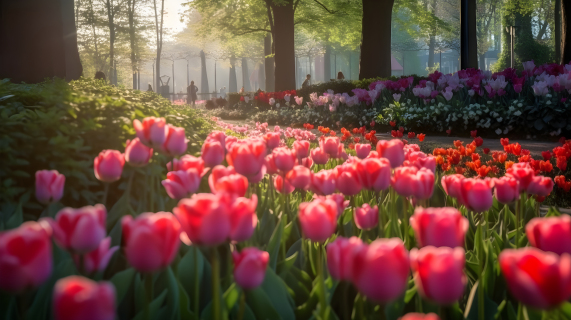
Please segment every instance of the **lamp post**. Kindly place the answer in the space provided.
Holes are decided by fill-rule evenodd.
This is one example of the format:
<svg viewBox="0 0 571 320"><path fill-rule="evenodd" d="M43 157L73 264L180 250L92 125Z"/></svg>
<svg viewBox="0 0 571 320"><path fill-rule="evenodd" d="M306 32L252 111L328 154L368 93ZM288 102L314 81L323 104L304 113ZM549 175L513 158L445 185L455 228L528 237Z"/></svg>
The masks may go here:
<svg viewBox="0 0 571 320"><path fill-rule="evenodd" d="M518 26L513 25L511 26L506 26L506 32L509 34L510 38L510 67L513 68L514 68L515 62L515 56L514 52L515 46L515 28Z"/></svg>

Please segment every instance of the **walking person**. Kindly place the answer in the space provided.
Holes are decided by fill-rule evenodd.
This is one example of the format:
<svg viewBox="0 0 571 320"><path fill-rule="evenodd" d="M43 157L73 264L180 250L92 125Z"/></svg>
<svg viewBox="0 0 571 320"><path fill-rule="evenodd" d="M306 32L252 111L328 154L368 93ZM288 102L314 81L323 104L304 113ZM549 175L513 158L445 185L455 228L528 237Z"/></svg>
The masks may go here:
<svg viewBox="0 0 571 320"><path fill-rule="evenodd" d="M194 108L195 106L195 102L197 99L197 95L198 87L194 85L194 81L191 81L190 85L187 88L187 104L192 105Z"/></svg>

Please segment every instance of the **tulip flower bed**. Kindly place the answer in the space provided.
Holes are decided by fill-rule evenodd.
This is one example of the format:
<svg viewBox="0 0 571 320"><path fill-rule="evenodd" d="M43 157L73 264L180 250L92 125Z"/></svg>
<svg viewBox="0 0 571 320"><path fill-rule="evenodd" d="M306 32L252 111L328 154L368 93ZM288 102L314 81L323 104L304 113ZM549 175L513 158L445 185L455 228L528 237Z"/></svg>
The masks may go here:
<svg viewBox="0 0 571 320"><path fill-rule="evenodd" d="M481 163L476 177L448 173L453 169L476 166L475 152L482 139L476 137L473 143L430 155L420 151L420 146L401 139L377 142L374 132L341 130L341 138L327 128L320 128L321 137L303 129L268 129L268 124L258 124L255 128L231 126L218 121L222 128L247 136L244 140L220 131L211 132L203 143L199 157L188 154L185 130L162 118L133 119L131 130L138 136L127 142L124 150L103 150L93 161L93 174L104 188L100 201L81 208L63 208L52 215L49 211L38 220L17 218L21 224L10 226L0 233L0 315L6 319L400 319L571 319L571 219L551 207L546 217L540 217L537 201L568 182L540 175L548 165L529 162L523 153L516 162L501 170L490 169L483 179ZM56 170L39 170L36 174L36 199L48 207L61 202L65 204L66 178ZM108 191L118 184L125 185L119 200L108 210ZM571 153L571 141L565 141L555 154ZM511 157L521 153L520 146L506 143ZM409 134L407 138L423 140L426 136ZM352 142L346 151L343 141ZM163 188L154 187L160 179Z"/></svg>

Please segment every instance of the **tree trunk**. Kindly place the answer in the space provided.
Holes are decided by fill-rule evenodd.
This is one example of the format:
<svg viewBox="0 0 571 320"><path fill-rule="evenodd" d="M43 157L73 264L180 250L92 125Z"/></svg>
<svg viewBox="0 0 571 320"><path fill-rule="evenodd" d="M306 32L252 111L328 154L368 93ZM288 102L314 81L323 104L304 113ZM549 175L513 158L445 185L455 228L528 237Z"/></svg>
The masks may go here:
<svg viewBox="0 0 571 320"><path fill-rule="evenodd" d="M478 64L477 59L477 49L476 10L477 12L476 0L461 0L461 17L460 21L461 25L461 56L460 54L461 69L473 68L477 68Z"/></svg>
<svg viewBox="0 0 571 320"><path fill-rule="evenodd" d="M201 89L200 89L202 93L210 93L208 80L206 68L206 61L204 51L200 50L201 66Z"/></svg>
<svg viewBox="0 0 571 320"><path fill-rule="evenodd" d="M561 60L561 0L556 0L555 2L554 17L554 30L555 36L554 34L555 42L555 61L559 63Z"/></svg>
<svg viewBox="0 0 571 320"><path fill-rule="evenodd" d="M326 48L323 61L323 76L324 82L330 81L331 78L332 80L331 65L331 46L327 45Z"/></svg>
<svg viewBox="0 0 571 320"><path fill-rule="evenodd" d="M237 83L237 78L235 66L235 59L233 56L230 60L230 63L231 65L229 69L229 81L228 92L238 92Z"/></svg>
<svg viewBox="0 0 571 320"><path fill-rule="evenodd" d="M75 23L74 3L70 0L1 0L0 5L0 79L9 78L15 83L20 82L32 83L41 82L48 78L56 77L71 80L79 78L82 72L82 68L79 56Z"/></svg>
<svg viewBox="0 0 571 320"><path fill-rule="evenodd" d="M561 19L562 23L561 32L561 64L568 64L571 60L571 22L568 20L571 19L571 0L561 0Z"/></svg>
<svg viewBox="0 0 571 320"><path fill-rule="evenodd" d="M363 0L362 36L359 77L360 80L369 78L384 77L391 77L391 22L394 0L386 0L382 1L374 0Z"/></svg>
<svg viewBox="0 0 571 320"><path fill-rule="evenodd" d="M156 92L161 92L160 83L161 83L160 78L161 54L162 52L162 43L164 12L164 0L161 1L160 24L159 23L156 4L156 0L154 0L155 19L156 27L157 52L156 59Z"/></svg>
<svg viewBox="0 0 571 320"><path fill-rule="evenodd" d="M275 59L273 55L272 44L272 35L268 33L264 40L264 50L265 60L264 64L265 74L265 91L270 92L275 91Z"/></svg>
<svg viewBox="0 0 571 320"><path fill-rule="evenodd" d="M434 35L431 35L430 38L429 42L428 59L428 68L432 68L434 67L435 49L436 44L436 40Z"/></svg>
<svg viewBox="0 0 571 320"><path fill-rule="evenodd" d="M255 88L253 89L257 91L258 89L265 90L266 80L265 65L263 61L262 62L258 68L258 80L257 87L253 87Z"/></svg>
<svg viewBox="0 0 571 320"><path fill-rule="evenodd" d="M243 86L245 91L248 92L253 91L251 90L250 79L250 75L247 60L246 58L242 58L242 80Z"/></svg>
<svg viewBox="0 0 571 320"><path fill-rule="evenodd" d="M486 66L485 59L486 54L485 53L478 56L480 57L479 66L480 70L486 70Z"/></svg>
<svg viewBox="0 0 571 320"><path fill-rule="evenodd" d="M114 8L112 0L107 0L106 5L108 18L109 38L109 62L110 66L108 74L108 79L109 77L111 83L116 85L114 78L114 69L115 65L114 60L114 50L115 36L114 13Z"/></svg>
<svg viewBox="0 0 571 320"><path fill-rule="evenodd" d="M272 4L274 23L275 62L275 90L278 91L292 90L296 88L295 75L295 57L294 34L294 19L293 0L285 0L278 4Z"/></svg>
<svg viewBox="0 0 571 320"><path fill-rule="evenodd" d="M133 79L133 89L141 89L137 87L137 67L135 47L135 32L134 19L136 0L128 0L127 5L128 3L128 10L129 30L130 52L130 57L132 69Z"/></svg>

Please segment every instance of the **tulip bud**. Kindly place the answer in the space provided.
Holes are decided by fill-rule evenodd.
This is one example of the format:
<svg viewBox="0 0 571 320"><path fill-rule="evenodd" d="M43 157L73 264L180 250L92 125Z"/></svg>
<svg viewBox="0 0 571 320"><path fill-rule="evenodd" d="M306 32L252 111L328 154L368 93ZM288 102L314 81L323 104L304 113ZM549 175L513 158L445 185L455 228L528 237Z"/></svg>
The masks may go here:
<svg viewBox="0 0 571 320"><path fill-rule="evenodd" d="M532 219L526 226L526 231L527 237L531 245L543 251L549 251L560 255L567 253L571 254L571 218L567 215L562 215L558 217L538 218Z"/></svg>
<svg viewBox="0 0 571 320"><path fill-rule="evenodd" d="M529 163L525 162L513 164L510 168L506 170L506 176L510 176L518 180L520 187L520 191L527 191L529 185L532 181L535 174L534 170L530 167Z"/></svg>
<svg viewBox="0 0 571 320"><path fill-rule="evenodd" d="M247 177L256 176L264 165L266 153L266 146L264 142L256 139L248 139L235 142L226 157L229 165L234 167L237 173L241 174Z"/></svg>
<svg viewBox="0 0 571 320"><path fill-rule="evenodd" d="M77 209L69 208L65 208L61 210L56 214L55 219L47 218L53 229L54 237L57 244L61 247L74 253L81 254L87 253L96 249L105 237L106 233L106 222L107 212L103 205L99 204L94 206L88 206Z"/></svg>
<svg viewBox="0 0 571 320"><path fill-rule="evenodd" d="M433 195L434 181L434 174L429 170L425 168L418 169L415 167L400 167L394 170L394 175L391 179L391 185L399 195L406 197L413 197L418 200L428 199Z"/></svg>
<svg viewBox="0 0 571 320"><path fill-rule="evenodd" d="M307 190L310 184L311 180L311 171L307 168L303 166L297 165L290 171L286 174L286 178L291 185L295 188L301 190Z"/></svg>
<svg viewBox="0 0 571 320"><path fill-rule="evenodd" d="M501 270L506 280L508 288L512 296L524 304L537 309L550 309L558 306L563 302L571 298L571 260L571 256L565 253L560 256L550 252L544 252L536 248L529 247L515 250L511 249L503 250L499 256L499 262Z"/></svg>
<svg viewBox="0 0 571 320"><path fill-rule="evenodd" d="M111 237L107 237L100 242L98 248L88 253L83 255L83 266L79 265L81 260L78 254L73 255L74 262L78 269L83 268L87 274L91 274L95 272L103 272L106 268L110 260L113 255L119 248L119 246L115 246L110 248L111 241Z"/></svg>
<svg viewBox="0 0 571 320"><path fill-rule="evenodd" d="M333 278L340 281L349 281L353 278L352 271L354 257L361 248L366 248L361 239L354 237L349 238L337 237L333 242L327 245L327 265L330 273Z"/></svg>
<svg viewBox="0 0 571 320"><path fill-rule="evenodd" d="M283 177L279 175L274 178L274 187L278 193L283 194L288 194L292 193L295 189L295 188L287 179L283 179Z"/></svg>
<svg viewBox="0 0 571 320"><path fill-rule="evenodd" d="M364 230L368 230L373 228L377 226L379 218L378 211L378 206L371 207L367 202L361 208L355 208L354 214L354 218L357 228Z"/></svg>
<svg viewBox="0 0 571 320"><path fill-rule="evenodd" d="M443 188L447 195L448 195L455 198L460 198L461 196L460 187L461 189L461 183L464 178L464 176L460 174L454 174L450 175L446 175L442 177L441 182Z"/></svg>
<svg viewBox="0 0 571 320"><path fill-rule="evenodd" d="M266 168L267 173L271 175L278 174L278 169L276 166L275 161L275 157L273 153L271 153L267 155L264 160L264 165Z"/></svg>
<svg viewBox="0 0 571 320"><path fill-rule="evenodd" d="M359 144L359 143L355 145L355 150L358 158L363 159L367 158L369 155L371 151L372 147L370 144Z"/></svg>
<svg viewBox="0 0 571 320"><path fill-rule="evenodd" d="M311 157L315 163L319 165L323 165L327 163L329 160L329 155L322 149L318 147L319 148L312 149L311 152Z"/></svg>
<svg viewBox="0 0 571 320"><path fill-rule="evenodd" d="M120 179L125 161L124 156L119 151L113 150L103 150L94 160L94 172L97 179L104 182L112 182L116 181Z"/></svg>
<svg viewBox="0 0 571 320"><path fill-rule="evenodd" d="M305 202L300 204L298 217L299 217L303 235L312 241L317 242L323 242L331 236L335 230L337 225L337 205L334 201L326 199L316 199L311 202Z"/></svg>
<svg viewBox="0 0 571 320"><path fill-rule="evenodd" d="M248 240L252 235L256 227L258 220L256 213L256 209L258 201L257 196L254 194L251 199L240 197L236 198L232 201L232 205L229 211L231 228L230 234L230 238L232 241L239 242Z"/></svg>
<svg viewBox="0 0 571 320"><path fill-rule="evenodd" d="M37 288L47 280L50 276L53 268L52 255L51 229L48 223L42 222L30 222L24 223L17 228L6 231L0 232L0 289L12 293L21 293L29 289Z"/></svg>
<svg viewBox="0 0 571 320"><path fill-rule="evenodd" d="M168 195L173 199L181 199L187 197L191 194L196 192L200 185L201 177L196 169L190 169L186 170L172 171L167 173L167 179L162 181L162 185L163 185Z"/></svg>
<svg viewBox="0 0 571 320"><path fill-rule="evenodd" d="M320 142L320 148L327 154L331 157L333 158L337 158L339 154L339 151L340 141L338 137L325 137L325 139L324 140ZM313 158L313 153L312 156Z"/></svg>
<svg viewBox="0 0 571 320"><path fill-rule="evenodd" d="M440 305L448 305L452 304L463 296L465 287L467 282L467 278L463 271L465 263L465 253L463 248L436 247L428 246L419 250L415 248L411 250L410 254L411 266L413 271L415 283L420 293L423 297Z"/></svg>
<svg viewBox="0 0 571 320"><path fill-rule="evenodd" d="M166 120L163 118L148 117L144 118L142 123L137 119L133 120L133 126L136 132L137 136L144 145L155 148L159 148L163 145L166 140L168 131L166 125Z"/></svg>
<svg viewBox="0 0 571 320"><path fill-rule="evenodd" d="M356 163L346 163L336 167L336 181L335 183L338 190L345 195L352 196L358 194L363 189L362 178L363 174L360 166Z"/></svg>
<svg viewBox="0 0 571 320"><path fill-rule="evenodd" d="M377 150L379 157L387 158L390 163L392 168L396 168L402 165L404 161L404 143L400 140L394 139L389 141L385 140L382 140L377 143Z"/></svg>
<svg viewBox="0 0 571 320"><path fill-rule="evenodd" d="M460 184L460 193L461 197L458 199L460 203L464 205L471 210L475 212L483 212L489 210L493 204L493 200L491 187L491 183L485 180L464 178Z"/></svg>
<svg viewBox="0 0 571 320"><path fill-rule="evenodd" d="M207 139L202 146L201 152L201 156L204 161L205 167L214 167L221 164L224 159L224 147L219 141L213 140L209 140Z"/></svg>
<svg viewBox="0 0 571 320"><path fill-rule="evenodd" d="M334 170L321 170L311 176L311 189L315 194L322 195L329 195L335 192L335 186L336 174Z"/></svg>
<svg viewBox="0 0 571 320"><path fill-rule="evenodd" d="M266 143L267 149L271 150L276 148L279 146L280 142L280 133L278 132L268 132L264 137L264 139Z"/></svg>
<svg viewBox="0 0 571 320"><path fill-rule="evenodd" d="M57 281L54 287L53 300L53 309L56 320L112 320L116 318L115 305L116 295L114 286L109 282L102 282L98 283L87 278L76 276L68 276Z"/></svg>
<svg viewBox="0 0 571 320"><path fill-rule="evenodd" d="M46 205L50 203L57 202L63 197L63 192L65 181L65 176L57 171L55 170L42 170L36 172L36 197L39 202Z"/></svg>
<svg viewBox="0 0 571 320"><path fill-rule="evenodd" d="M420 247L428 246L443 247L463 247L465 234L469 226L469 222L457 209L448 207L444 208L424 208L420 207L415 210L414 214L410 219L410 224L414 231L418 243Z"/></svg>
<svg viewBox="0 0 571 320"><path fill-rule="evenodd" d="M167 163L167 171L172 171L187 170L192 168L197 170L200 176L203 177L208 171L208 169L205 169L205 163L203 159L199 157L195 157L191 155L185 155L178 159L173 159L173 161Z"/></svg>
<svg viewBox="0 0 571 320"><path fill-rule="evenodd" d="M236 250L232 254L234 265L234 277L237 284L244 289L254 289L263 283L268 262L269 262L269 253L253 248L244 248L239 254Z"/></svg>
<svg viewBox="0 0 571 320"><path fill-rule="evenodd" d="M124 216L121 221L126 257L130 265L142 273L151 273L156 272L170 265L177 253L180 245L180 240L181 226L179 222L172 213L165 212L160 212L156 213L145 213L141 214L135 219L129 215Z"/></svg>
<svg viewBox="0 0 571 320"><path fill-rule="evenodd" d="M386 189L390 186L391 173L391 169L390 162L385 158L368 158L364 160L359 162L358 165L362 174L362 178L363 188L379 192Z"/></svg>
<svg viewBox="0 0 571 320"><path fill-rule="evenodd" d="M440 320L440 317L437 315L433 313L428 314L414 313L409 313L399 319L402 320Z"/></svg>
<svg viewBox="0 0 571 320"><path fill-rule="evenodd" d="M499 203L508 204L520 198L519 197L520 192L519 187L519 182L514 178L509 176L505 176L498 179L493 179L494 190L494 194Z"/></svg>
<svg viewBox="0 0 571 320"><path fill-rule="evenodd" d="M146 166L149 162L153 155L153 149L148 147L141 142L138 137L132 140L127 140L126 144L124 158L125 156L125 161L134 167L141 167Z"/></svg>
<svg viewBox="0 0 571 320"><path fill-rule="evenodd" d="M541 196L545 197L549 195L553 189L554 185L553 181L550 177L538 176L533 177L533 178L528 186L527 190L529 194Z"/></svg>
<svg viewBox="0 0 571 320"><path fill-rule="evenodd" d="M288 172L294 168L297 158L294 151L289 149L285 147L275 149L272 153L275 165L278 170L284 173Z"/></svg>
<svg viewBox="0 0 571 320"><path fill-rule="evenodd" d="M308 157L309 155L309 149L310 145L309 141L303 140L298 140L300 141L295 141L293 144L293 148L298 158L299 159L303 159Z"/></svg>

